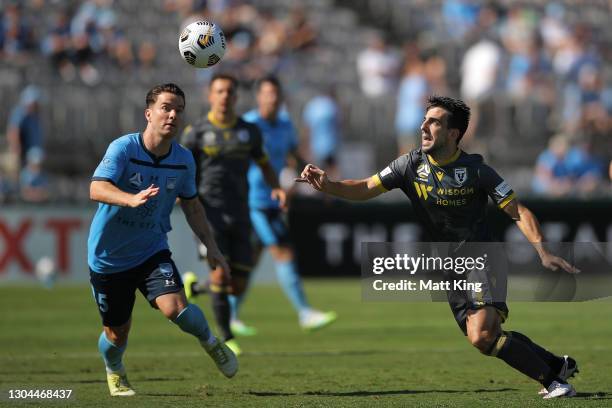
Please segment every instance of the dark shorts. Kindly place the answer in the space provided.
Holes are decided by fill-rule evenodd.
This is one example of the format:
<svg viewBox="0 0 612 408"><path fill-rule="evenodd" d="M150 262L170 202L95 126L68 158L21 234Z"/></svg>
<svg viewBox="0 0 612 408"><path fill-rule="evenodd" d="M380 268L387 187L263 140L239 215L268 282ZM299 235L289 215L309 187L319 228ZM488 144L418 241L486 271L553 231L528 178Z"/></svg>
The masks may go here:
<svg viewBox="0 0 612 408"><path fill-rule="evenodd" d="M232 271L233 275L249 274L253 267L253 251L251 239L251 224L248 212L244 214L229 214L218 208L210 207L205 205L206 214L213 231L214 237L220 250L225 257ZM206 249L203 245L199 245L199 254L201 258L206 258Z"/></svg>
<svg viewBox="0 0 612 408"><path fill-rule="evenodd" d="M289 244L290 240L289 235L289 231L283 217L283 212L279 209L251 209L250 214L252 224L257 236L264 246Z"/></svg>
<svg viewBox="0 0 612 408"><path fill-rule="evenodd" d="M447 299L452 312L457 323L465 335L467 335L467 314L469 310L477 310L487 306L492 306L500 315L502 323L508 318L509 310L505 301L506 297L506 282L502 282L506 275L492 276L490 270L486 269L483 271L472 271L459 278L453 278L461 281L460 284L464 284L464 280L469 283L480 283L480 291L476 291L471 289L464 290L454 287L454 282L451 278L451 290L446 291Z"/></svg>
<svg viewBox="0 0 612 408"><path fill-rule="evenodd" d="M130 319L135 300L135 294L136 288L143 294L153 307L157 307L152 302L158 297L165 294L178 292L184 287L176 266L171 258L171 252L163 249L152 256L140 265L126 271L109 274L96 273L90 269L90 282L92 287L94 298L97 304L104 326L121 326Z"/></svg>

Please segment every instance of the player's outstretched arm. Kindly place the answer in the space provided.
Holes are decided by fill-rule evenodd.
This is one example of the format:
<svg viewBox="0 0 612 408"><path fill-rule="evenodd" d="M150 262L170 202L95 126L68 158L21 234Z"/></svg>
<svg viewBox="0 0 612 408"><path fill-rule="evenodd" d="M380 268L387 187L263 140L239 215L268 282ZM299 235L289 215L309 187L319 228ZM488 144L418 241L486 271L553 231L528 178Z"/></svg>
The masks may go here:
<svg viewBox="0 0 612 408"><path fill-rule="evenodd" d="M187 221L192 230L200 240L206 247L207 251L207 258L211 268L221 267L225 274L229 276L230 269L223 255L220 251L215 240L211 227L206 216L205 210L198 198L196 197L192 199L180 199L181 206Z"/></svg>
<svg viewBox="0 0 612 408"><path fill-rule="evenodd" d="M298 182L304 182L308 183L315 189L331 195L350 200L360 201L369 199L380 195L384 190L380 188L380 184L376 182L373 177L359 180L351 180L333 181L329 180L325 171L311 164L307 164L301 174L301 178L295 180Z"/></svg>
<svg viewBox="0 0 612 408"><path fill-rule="evenodd" d="M91 200L108 204L134 208L144 204L148 201L148 199L157 195L159 191L159 187L152 185L136 194L127 193L121 190L109 181L96 180L91 182L90 187L90 198Z"/></svg>
<svg viewBox="0 0 612 408"><path fill-rule="evenodd" d="M286 209L286 193L280 186L278 178L274 170L269 161L268 161L258 163L264 177L264 179L268 185L272 188L271 197L279 201L279 204L282 209Z"/></svg>
<svg viewBox="0 0 612 408"><path fill-rule="evenodd" d="M521 204L515 199L514 199L504 207L504 211L515 221L519 229L527 239L534 247L540 257L543 266L554 271L560 268L569 273L578 273L581 271L562 258L554 255L547 251L543 244L543 237L540 225L535 215L526 207Z"/></svg>

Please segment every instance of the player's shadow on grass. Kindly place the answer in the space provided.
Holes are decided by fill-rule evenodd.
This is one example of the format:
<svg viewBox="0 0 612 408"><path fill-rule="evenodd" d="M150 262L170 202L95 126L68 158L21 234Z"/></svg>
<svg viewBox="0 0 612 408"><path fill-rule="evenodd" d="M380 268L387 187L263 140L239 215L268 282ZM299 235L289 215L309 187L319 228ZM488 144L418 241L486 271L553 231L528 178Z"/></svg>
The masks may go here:
<svg viewBox="0 0 612 408"><path fill-rule="evenodd" d="M249 391L248 394L256 396L268 397L279 396L281 397L286 396L331 396L342 397L369 396L392 395L408 395L417 394L440 393L488 393L512 391L518 391L517 389L511 388L501 388L499 389L488 389L466 390L399 390L377 391L358 391L340 392L318 391L312 391L301 393L269 392L263 392Z"/></svg>
<svg viewBox="0 0 612 408"><path fill-rule="evenodd" d="M153 382L182 381L186 379L182 377L151 377L149 378L137 378L134 382ZM71 380L70 382L83 384L96 383L104 383L108 382L104 379L87 379L83 380Z"/></svg>
<svg viewBox="0 0 612 408"><path fill-rule="evenodd" d="M606 399L612 399L612 394L606 392L600 391L598 392L577 392L574 398L581 398L597 400Z"/></svg>

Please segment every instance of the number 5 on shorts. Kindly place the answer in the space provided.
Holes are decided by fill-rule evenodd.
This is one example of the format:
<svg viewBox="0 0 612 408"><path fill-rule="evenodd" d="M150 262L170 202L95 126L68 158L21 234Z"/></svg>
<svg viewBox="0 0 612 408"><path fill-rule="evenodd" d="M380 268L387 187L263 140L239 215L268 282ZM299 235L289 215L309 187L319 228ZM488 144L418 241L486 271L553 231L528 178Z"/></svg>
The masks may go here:
<svg viewBox="0 0 612 408"><path fill-rule="evenodd" d="M95 289L92 286L92 290L94 297L94 298L99 308L102 313L106 313L107 312L109 307L107 301L106 302L107 295L102 293L96 293Z"/></svg>

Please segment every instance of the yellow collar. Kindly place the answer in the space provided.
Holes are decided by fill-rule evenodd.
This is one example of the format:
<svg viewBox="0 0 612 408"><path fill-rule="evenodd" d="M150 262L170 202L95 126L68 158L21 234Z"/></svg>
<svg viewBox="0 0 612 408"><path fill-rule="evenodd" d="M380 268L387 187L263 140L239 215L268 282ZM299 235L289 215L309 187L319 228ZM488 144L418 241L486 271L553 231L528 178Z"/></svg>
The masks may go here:
<svg viewBox="0 0 612 408"><path fill-rule="evenodd" d="M447 165L457 160L461 154L461 150L457 149L455 153L448 159L442 162L437 162L433 157L428 154L427 156L431 164L432 164L439 167Z"/></svg>
<svg viewBox="0 0 612 408"><path fill-rule="evenodd" d="M237 121L237 116L234 116L229 122L225 123L220 122L216 120L212 112L213 111L209 111L207 115L208 120L215 126L221 129L226 129L234 127Z"/></svg>

